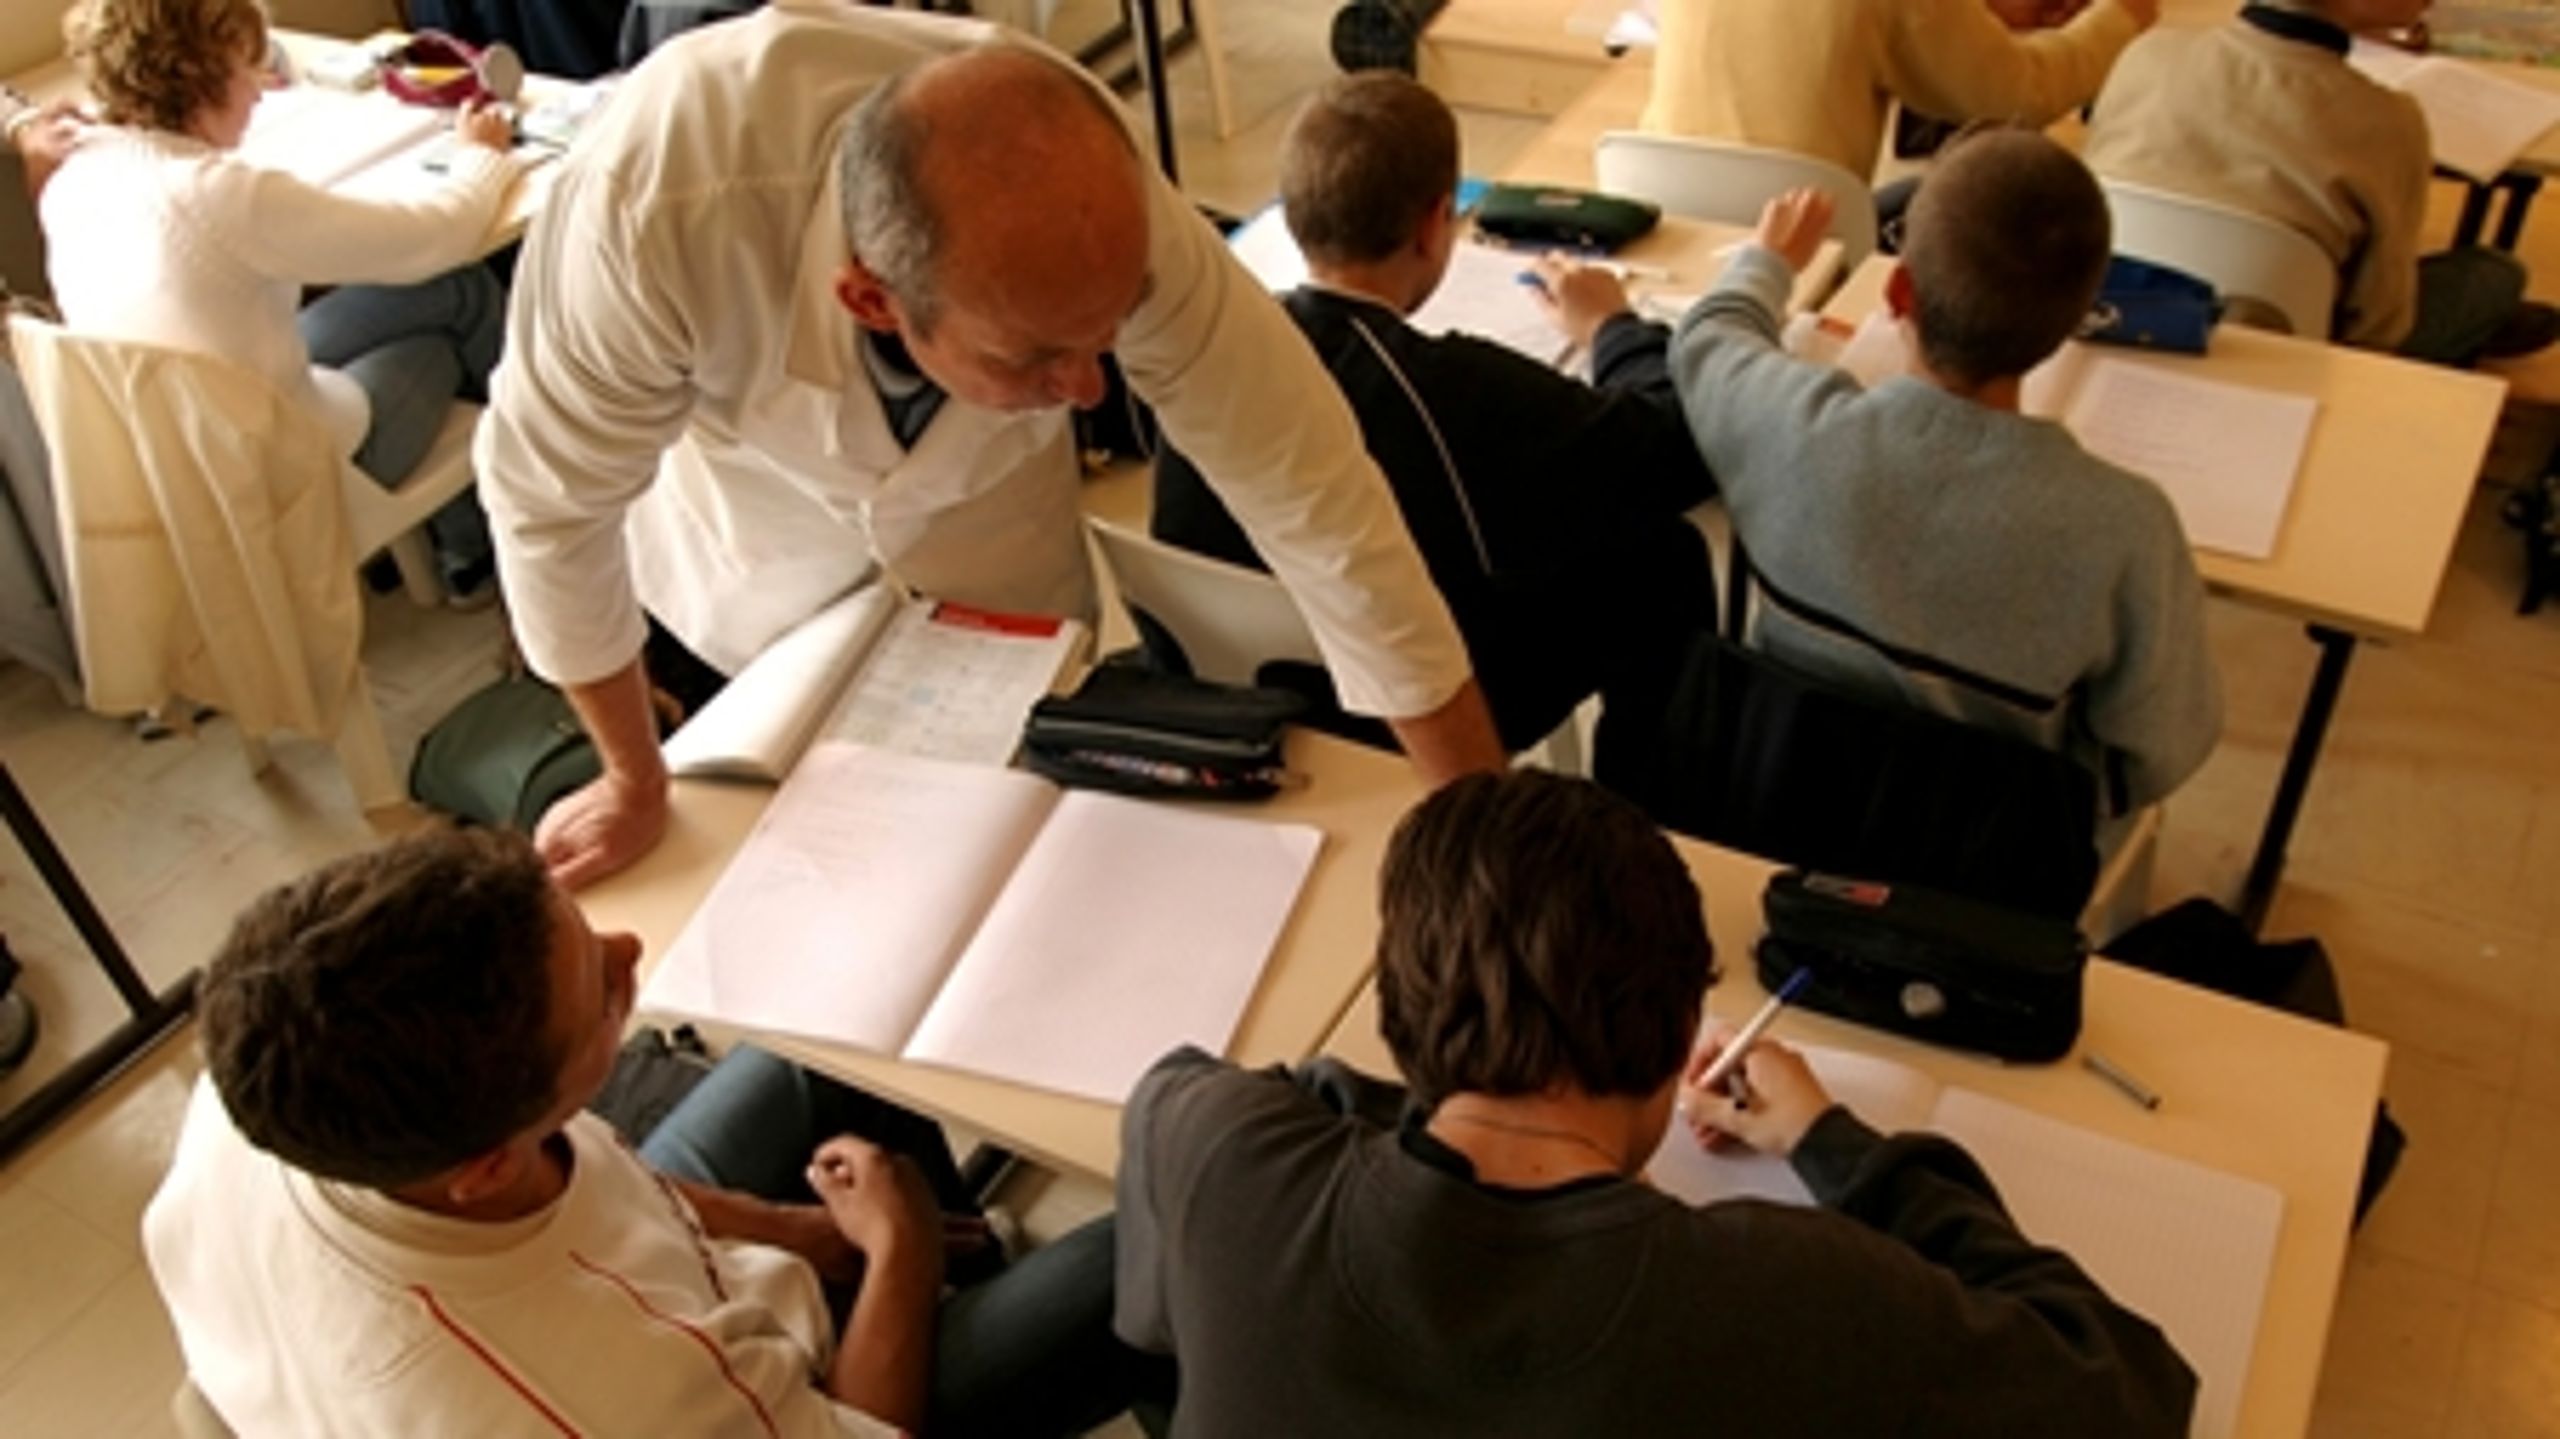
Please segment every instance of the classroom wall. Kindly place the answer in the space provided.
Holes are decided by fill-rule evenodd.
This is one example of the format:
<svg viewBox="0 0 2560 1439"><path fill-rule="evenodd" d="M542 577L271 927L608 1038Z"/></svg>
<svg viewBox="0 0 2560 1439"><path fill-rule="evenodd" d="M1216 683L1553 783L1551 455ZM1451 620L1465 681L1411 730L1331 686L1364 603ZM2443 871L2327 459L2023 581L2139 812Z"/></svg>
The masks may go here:
<svg viewBox="0 0 2560 1439"><path fill-rule="evenodd" d="M14 75L53 59L61 50L61 19L72 0L6 0L0 12L0 76ZM268 0L268 9L276 24L328 34L359 36L399 24L399 7L391 0Z"/></svg>

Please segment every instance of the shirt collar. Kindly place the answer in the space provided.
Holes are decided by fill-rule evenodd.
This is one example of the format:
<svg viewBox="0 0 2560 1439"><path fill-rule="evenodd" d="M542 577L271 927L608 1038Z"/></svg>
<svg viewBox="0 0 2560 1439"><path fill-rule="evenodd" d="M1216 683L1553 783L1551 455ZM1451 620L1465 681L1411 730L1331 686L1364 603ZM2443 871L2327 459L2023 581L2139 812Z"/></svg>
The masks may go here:
<svg viewBox="0 0 2560 1439"><path fill-rule="evenodd" d="M2351 38L2345 29L2318 15L2265 3L2243 5L2239 17L2241 21L2278 38L2313 45L2344 57L2350 51Z"/></svg>

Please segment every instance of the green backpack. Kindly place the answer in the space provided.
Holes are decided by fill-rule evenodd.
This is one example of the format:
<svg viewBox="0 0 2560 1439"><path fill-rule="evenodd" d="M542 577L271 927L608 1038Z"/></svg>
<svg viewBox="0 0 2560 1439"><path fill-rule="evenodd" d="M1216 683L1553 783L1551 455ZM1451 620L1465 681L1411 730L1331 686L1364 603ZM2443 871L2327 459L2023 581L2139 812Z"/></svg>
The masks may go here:
<svg viewBox="0 0 2560 1439"><path fill-rule="evenodd" d="M601 759L566 697L554 687L528 674L513 674L474 693L428 731L420 744L410 771L409 789L419 803L476 823L511 826L528 833L552 803L601 774Z"/></svg>

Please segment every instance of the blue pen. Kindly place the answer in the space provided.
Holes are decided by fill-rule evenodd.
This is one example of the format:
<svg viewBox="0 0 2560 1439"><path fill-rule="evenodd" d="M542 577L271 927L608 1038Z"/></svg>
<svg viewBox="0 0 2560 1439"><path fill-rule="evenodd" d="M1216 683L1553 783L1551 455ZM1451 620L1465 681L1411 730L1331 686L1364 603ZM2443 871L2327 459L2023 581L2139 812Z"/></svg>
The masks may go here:
<svg viewBox="0 0 2560 1439"><path fill-rule="evenodd" d="M1697 1082L1697 1088L1711 1091L1734 1075L1751 1048L1776 1019L1781 1009L1811 981L1809 968L1799 967L1728 1042Z"/></svg>

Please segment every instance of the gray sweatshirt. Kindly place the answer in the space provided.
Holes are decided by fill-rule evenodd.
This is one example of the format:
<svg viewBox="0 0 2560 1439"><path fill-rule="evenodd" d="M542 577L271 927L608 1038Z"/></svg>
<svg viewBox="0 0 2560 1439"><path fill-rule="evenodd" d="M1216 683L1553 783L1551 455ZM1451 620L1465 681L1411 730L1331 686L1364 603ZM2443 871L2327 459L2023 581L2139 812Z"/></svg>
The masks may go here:
<svg viewBox="0 0 2560 1439"><path fill-rule="evenodd" d="M1793 276L1779 257L1755 245L1738 253L1719 284L1679 324L1671 364L1688 422L1763 585L1751 641L1758 648L1839 682L2068 752L2102 777L2102 814L2159 800L2203 763L2219 735L2222 697L2203 631L2201 583L2174 509L2154 484L2086 453L2059 424L1992 409L1911 377L1864 389L1838 368L1788 357L1778 346L1779 316Z"/></svg>

